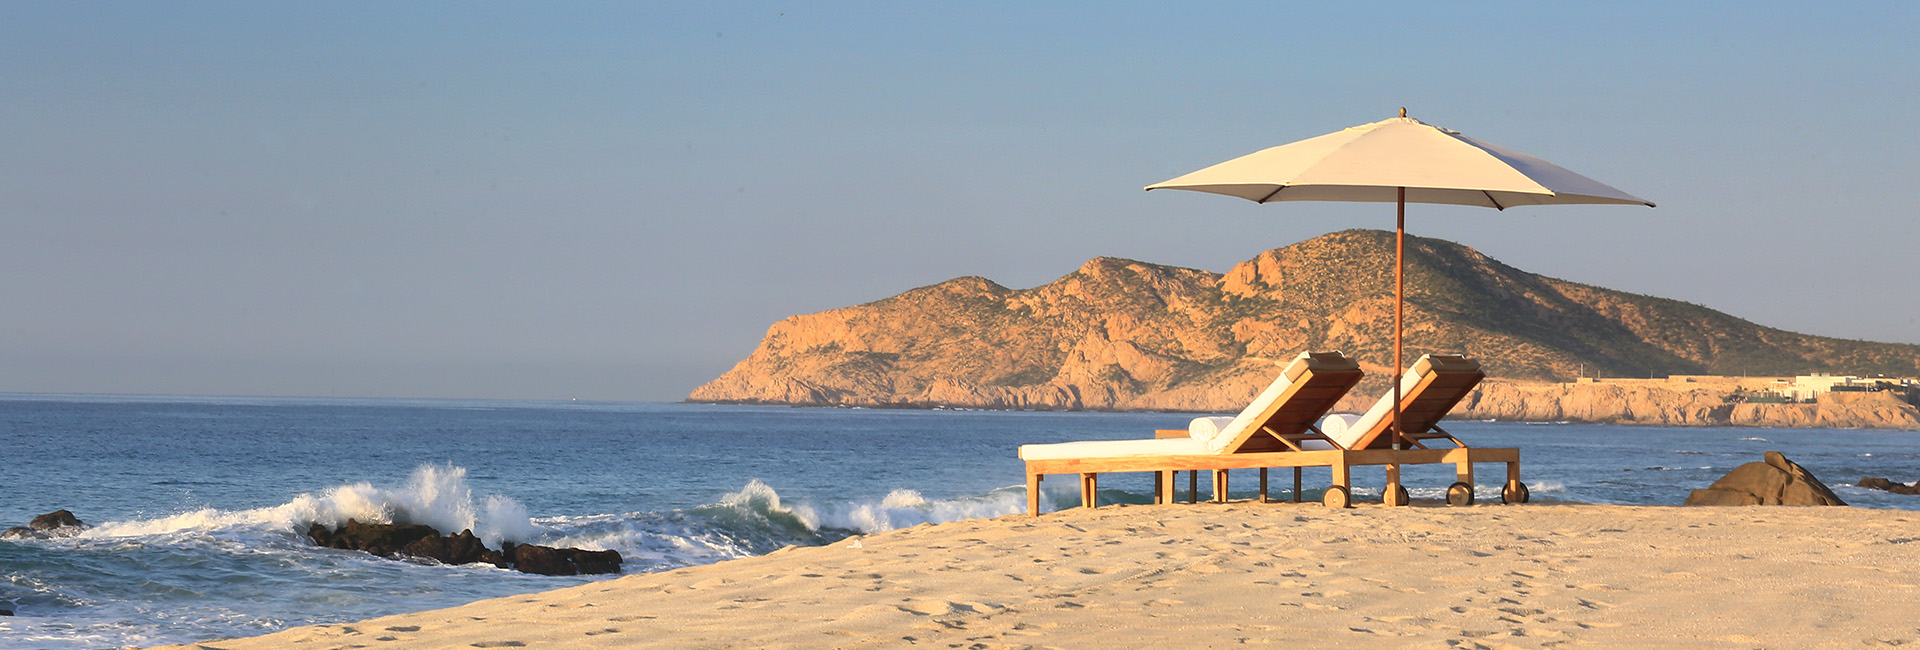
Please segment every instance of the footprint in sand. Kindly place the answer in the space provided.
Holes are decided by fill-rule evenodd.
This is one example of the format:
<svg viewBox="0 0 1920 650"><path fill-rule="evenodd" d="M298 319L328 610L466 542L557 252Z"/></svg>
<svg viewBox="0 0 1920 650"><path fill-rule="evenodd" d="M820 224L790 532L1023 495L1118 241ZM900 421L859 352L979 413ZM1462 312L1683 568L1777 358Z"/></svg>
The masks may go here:
<svg viewBox="0 0 1920 650"><path fill-rule="evenodd" d="M526 646L526 643L519 641L486 641L471 643L470 646L480 648L520 647Z"/></svg>
<svg viewBox="0 0 1920 650"><path fill-rule="evenodd" d="M954 613L956 609L953 603L942 600L926 599L928 600L910 600L900 606L900 610L923 616L941 616Z"/></svg>

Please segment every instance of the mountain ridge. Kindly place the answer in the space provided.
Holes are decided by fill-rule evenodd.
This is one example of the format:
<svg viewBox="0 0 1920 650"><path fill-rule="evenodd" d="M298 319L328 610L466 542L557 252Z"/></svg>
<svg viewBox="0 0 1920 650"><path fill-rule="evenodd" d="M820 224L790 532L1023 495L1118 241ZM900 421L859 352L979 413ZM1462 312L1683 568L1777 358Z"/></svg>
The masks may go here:
<svg viewBox="0 0 1920 650"><path fill-rule="evenodd" d="M1264 252L1222 273L1099 256L1057 280L1029 289L1011 289L979 276L964 276L851 307L795 316L774 324L751 355L689 396L689 401L811 405L1234 411L1270 380L1275 366L1303 350L1341 350L1359 360L1370 379L1354 392L1370 400L1391 373L1393 232L1348 229ZM1462 354L1480 360L1492 378L1563 383L1580 376L1860 374L1920 375L1920 346L1819 337L1770 328L1692 303L1624 292L1528 273L1450 241L1407 237L1407 360L1426 352Z"/></svg>

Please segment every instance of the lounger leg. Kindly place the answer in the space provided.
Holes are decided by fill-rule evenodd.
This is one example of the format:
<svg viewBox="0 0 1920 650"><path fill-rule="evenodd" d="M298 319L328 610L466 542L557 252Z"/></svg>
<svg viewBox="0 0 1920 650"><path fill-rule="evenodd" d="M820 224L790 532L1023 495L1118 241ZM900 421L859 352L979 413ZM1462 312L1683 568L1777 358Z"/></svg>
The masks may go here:
<svg viewBox="0 0 1920 650"><path fill-rule="evenodd" d="M1197 503L1197 474L1198 470L1189 470L1189 504Z"/></svg>
<svg viewBox="0 0 1920 650"><path fill-rule="evenodd" d="M1082 507L1089 508L1096 508L1098 496L1097 489L1097 474L1093 473L1083 473L1081 476L1081 485Z"/></svg>
<svg viewBox="0 0 1920 650"><path fill-rule="evenodd" d="M1029 514L1036 517L1040 515L1040 488L1043 478L1042 474L1027 474L1027 506Z"/></svg>
<svg viewBox="0 0 1920 650"><path fill-rule="evenodd" d="M1177 483L1177 470L1156 471L1156 501L1161 504L1172 505L1177 503L1175 494Z"/></svg>
<svg viewBox="0 0 1920 650"><path fill-rule="evenodd" d="M1383 491L1383 504L1390 506L1399 506L1408 504L1401 496L1404 490L1401 484L1400 464L1395 463L1386 464L1386 485Z"/></svg>
<svg viewBox="0 0 1920 650"><path fill-rule="evenodd" d="M1293 486L1292 501L1296 503L1302 502L1303 476L1303 467L1293 467Z"/></svg>
<svg viewBox="0 0 1920 650"><path fill-rule="evenodd" d="M1217 503L1228 503L1228 470L1220 469L1222 470L1212 470L1213 474L1213 501Z"/></svg>
<svg viewBox="0 0 1920 650"><path fill-rule="evenodd" d="M1466 483L1468 486L1474 485L1474 473L1471 461L1467 460L1457 464L1456 474L1458 482Z"/></svg>
<svg viewBox="0 0 1920 650"><path fill-rule="evenodd" d="M1158 505L1166 503L1162 499L1164 476L1164 472L1159 471L1155 471L1153 477L1153 482L1154 504Z"/></svg>
<svg viewBox="0 0 1920 650"><path fill-rule="evenodd" d="M1268 493L1268 468L1259 468L1259 502L1264 503L1269 502Z"/></svg>
<svg viewBox="0 0 1920 650"><path fill-rule="evenodd" d="M1350 472L1343 453L1330 467L1331 475L1331 484L1323 495L1323 503L1329 507L1342 508L1350 507L1351 483Z"/></svg>

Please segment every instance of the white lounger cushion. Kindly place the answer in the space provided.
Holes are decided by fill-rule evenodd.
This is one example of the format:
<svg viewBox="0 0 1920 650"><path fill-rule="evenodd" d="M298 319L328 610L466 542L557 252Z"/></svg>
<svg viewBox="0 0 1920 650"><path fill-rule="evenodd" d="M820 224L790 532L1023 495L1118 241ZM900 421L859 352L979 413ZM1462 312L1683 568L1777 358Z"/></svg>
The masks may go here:
<svg viewBox="0 0 1920 650"><path fill-rule="evenodd" d="M1236 417L1202 417L1190 421L1188 438L1137 440L1091 441L1045 444L1023 445L1019 448L1020 458L1027 460L1086 458L1105 458L1166 455L1219 455L1227 452L1227 447L1259 424L1263 414L1302 377L1312 368L1313 355L1304 351L1284 368L1278 377ZM1333 449L1331 445L1321 441L1304 441L1303 449Z"/></svg>
<svg viewBox="0 0 1920 650"><path fill-rule="evenodd" d="M1328 423L1323 420L1322 431L1345 448L1350 448L1369 430L1379 425L1382 420L1391 419L1393 406L1393 394L1390 390L1380 398L1365 414L1350 422L1346 422L1340 433L1328 427ZM1430 355L1423 355L1411 365L1403 375L1400 382L1402 395L1410 394L1419 384L1424 376L1432 370L1434 362ZM1338 415L1327 418L1340 417L1354 417L1345 415ZM1442 357L1453 359L1458 362L1458 357Z"/></svg>
<svg viewBox="0 0 1920 650"><path fill-rule="evenodd" d="M1384 419L1390 419L1392 415L1394 393L1390 389L1363 415L1345 424L1337 434L1332 430L1322 427L1322 431L1344 448L1351 448L1369 430L1375 427ZM1430 366L1417 362L1402 375L1400 389L1403 395L1409 393L1419 384L1421 377ZM1419 361L1427 360L1424 355Z"/></svg>
<svg viewBox="0 0 1920 650"><path fill-rule="evenodd" d="M1293 383L1307 373L1310 368L1311 353L1303 352L1283 369L1282 373L1245 408L1216 434L1207 440L1208 453L1226 453L1226 447L1247 436L1250 429L1259 426L1268 408L1291 388Z"/></svg>
<svg viewBox="0 0 1920 650"><path fill-rule="evenodd" d="M1023 445L1019 449L1019 457L1023 460L1039 460L1089 458L1143 457L1177 455L1212 455L1218 453L1207 450L1206 443L1190 438L1092 441Z"/></svg>

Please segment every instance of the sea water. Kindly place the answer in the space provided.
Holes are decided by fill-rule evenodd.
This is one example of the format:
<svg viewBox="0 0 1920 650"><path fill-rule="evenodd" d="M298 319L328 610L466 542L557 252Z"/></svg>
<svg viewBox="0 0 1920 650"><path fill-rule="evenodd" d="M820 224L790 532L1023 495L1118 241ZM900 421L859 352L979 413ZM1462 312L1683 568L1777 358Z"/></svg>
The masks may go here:
<svg viewBox="0 0 1920 650"><path fill-rule="evenodd" d="M669 570L921 524L1018 513L1026 502L1018 444L1143 437L1156 428L1183 428L1193 414L1012 412L828 409L659 404L0 395L0 527L22 525L36 515L65 508L92 526L76 538L0 540L0 610L0 648L107 648L196 641L430 609L607 578L529 576L484 565L438 566L315 547L299 533L312 523L338 525L348 519L429 524L447 533L468 528L496 547L500 540L620 551L627 573ZM1846 487L1863 476L1920 479L1920 433L1870 430L1682 428L1451 422L1448 430L1477 446L1518 447L1535 500L1672 505L1733 467L1778 449L1822 478L1857 507L1920 509L1920 498ZM1449 466L1409 467L1404 479L1416 499L1439 499L1454 476ZM1149 477L1137 474L1102 477L1102 501L1139 504L1150 500ZM1078 482L1063 476L1042 485L1048 510L1076 505ZM1500 465L1481 465L1478 498L1496 501L1504 474ZM1367 467L1355 472L1356 499L1378 498L1382 475ZM1329 478L1325 469L1308 469L1304 497L1315 500ZM1253 470L1234 473L1234 496L1254 496ZM1293 478L1282 470L1271 483L1273 496L1287 499Z"/></svg>

